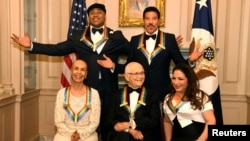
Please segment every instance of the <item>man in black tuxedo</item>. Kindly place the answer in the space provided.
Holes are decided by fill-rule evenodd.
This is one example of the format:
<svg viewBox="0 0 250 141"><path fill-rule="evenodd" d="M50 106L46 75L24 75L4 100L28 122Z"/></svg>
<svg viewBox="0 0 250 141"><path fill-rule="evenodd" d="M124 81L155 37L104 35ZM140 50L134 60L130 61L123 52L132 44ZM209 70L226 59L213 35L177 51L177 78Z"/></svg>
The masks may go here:
<svg viewBox="0 0 250 141"><path fill-rule="evenodd" d="M54 56L63 56L68 54L75 53L78 55L78 58L83 60L87 63L88 67L88 76L85 80L85 84L98 90L102 103L101 125L102 127L102 119L106 114L108 102L111 93L118 90L118 72L120 72L118 62L118 56L122 54L128 54L129 50L129 43L123 35L121 31L114 31L105 25L106 15L106 9L104 5L99 3L95 3L87 8L89 26L83 31L76 31L65 41L61 42L57 44L43 44L35 42L32 42L27 34L23 37L19 37L15 34L11 37L13 41L26 48L29 48L29 52L35 54L42 54ZM110 64L101 66L98 64L105 64L106 61L111 62ZM105 132L101 135L105 136ZM105 141L105 137L104 137L102 141Z"/></svg>
<svg viewBox="0 0 250 141"><path fill-rule="evenodd" d="M160 18L160 14L159 10L155 7L148 7L144 9L143 15L144 27L145 31L144 33L131 37L130 43L131 51L128 56L128 62L132 61L136 61L140 63L144 68L146 73L146 77L144 85L148 88L157 91L160 95L160 101L163 101L165 96L169 92L170 78L169 72L170 66L172 59L175 64L183 62L189 63L189 64L194 66L194 61L200 57L202 53L195 49L190 55L188 60L185 60L180 51L178 47L177 40L180 45L182 39L176 39L174 34L162 32L159 28Z"/></svg>
<svg viewBox="0 0 250 141"><path fill-rule="evenodd" d="M108 141L135 141L139 140L148 141L160 141L160 137L158 128L160 123L160 117L159 98L155 92L143 86L143 83L145 79L145 72L142 65L137 62L131 62L126 65L125 70L124 76L128 84L123 88L113 94L110 101L109 110L106 121L106 125L108 130Z"/></svg>

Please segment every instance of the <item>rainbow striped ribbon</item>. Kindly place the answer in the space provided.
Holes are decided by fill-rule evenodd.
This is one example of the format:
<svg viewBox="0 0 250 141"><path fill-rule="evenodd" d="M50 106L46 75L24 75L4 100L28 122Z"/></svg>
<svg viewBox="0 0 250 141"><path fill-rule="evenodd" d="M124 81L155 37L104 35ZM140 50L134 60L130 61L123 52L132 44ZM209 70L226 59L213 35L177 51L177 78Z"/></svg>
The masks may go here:
<svg viewBox="0 0 250 141"><path fill-rule="evenodd" d="M171 99L170 98L167 102L167 104L169 108L172 112L172 113L176 114L181 108L182 107L188 102L186 101L182 101L175 106L172 105Z"/></svg>
<svg viewBox="0 0 250 141"><path fill-rule="evenodd" d="M120 107L124 107L127 112L130 113L131 116L133 116L137 109L138 109L142 106L146 106L146 102L147 92L146 88L143 85L141 93L138 95L140 96L135 109L134 113L131 113L131 110L129 105L128 104L128 97L129 95L127 90L128 88L128 86L126 86L121 93L121 102Z"/></svg>
<svg viewBox="0 0 250 141"><path fill-rule="evenodd" d="M139 38L139 43L137 49L141 49L140 50L144 55L147 59L149 64L150 64L154 57L161 52L161 51L166 49L165 45L164 47L165 43L165 34L163 32L159 31L159 43L158 45L151 54L147 51L144 42L145 44L145 34L142 34L140 40Z"/></svg>
<svg viewBox="0 0 250 141"><path fill-rule="evenodd" d="M86 35L89 30L85 30L83 35L81 39L79 40L82 41L86 44L87 44L87 46L91 47L93 50L94 53L104 42L108 40L108 34L107 29L108 28L104 27L104 31L103 31L104 33L104 37L99 41L95 44L93 44L91 40L88 39Z"/></svg>
<svg viewBox="0 0 250 141"><path fill-rule="evenodd" d="M84 117L84 116L91 108L91 102L92 98L91 89L90 87L86 87L86 92L87 90L86 97L86 103L81 110L77 113L74 112L71 107L69 102L70 100L70 86L68 87L66 87L64 95L64 107L68 115L72 120L73 121L76 123L77 122Z"/></svg>

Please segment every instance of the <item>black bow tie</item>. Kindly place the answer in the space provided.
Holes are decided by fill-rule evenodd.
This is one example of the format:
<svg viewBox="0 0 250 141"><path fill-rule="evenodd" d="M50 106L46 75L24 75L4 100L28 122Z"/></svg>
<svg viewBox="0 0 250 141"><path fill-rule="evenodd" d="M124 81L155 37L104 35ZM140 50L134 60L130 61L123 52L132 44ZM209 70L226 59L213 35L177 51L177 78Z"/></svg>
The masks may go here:
<svg viewBox="0 0 250 141"><path fill-rule="evenodd" d="M134 89L128 86L127 88L128 94L132 93L134 91L138 92L140 95L141 91L141 88Z"/></svg>
<svg viewBox="0 0 250 141"><path fill-rule="evenodd" d="M92 33L94 34L98 31L101 35L103 32L103 28L98 28L100 29L94 28L92 28Z"/></svg>
<svg viewBox="0 0 250 141"><path fill-rule="evenodd" d="M156 34L150 35L145 34L145 40L149 40L147 39L152 38L154 41L156 38Z"/></svg>

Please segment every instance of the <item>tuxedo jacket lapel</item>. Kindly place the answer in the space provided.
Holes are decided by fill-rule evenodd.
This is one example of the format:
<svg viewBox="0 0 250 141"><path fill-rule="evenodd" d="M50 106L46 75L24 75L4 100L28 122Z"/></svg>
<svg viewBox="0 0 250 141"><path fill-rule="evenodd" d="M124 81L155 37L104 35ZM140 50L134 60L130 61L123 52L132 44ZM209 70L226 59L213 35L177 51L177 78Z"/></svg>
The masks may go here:
<svg viewBox="0 0 250 141"><path fill-rule="evenodd" d="M106 27L104 27L104 34L103 32L104 36L103 39L99 40L101 41L99 42L95 45L93 43L90 36L90 31L91 33L90 28L90 26L88 26L86 30L84 32L82 36L81 41L82 41L90 48L94 50L92 51L96 51L96 47L97 47L101 44L106 41L106 42L101 52L103 52L104 49L108 47L110 43L108 39L109 38L109 34L107 33L109 33L109 29Z"/></svg>
<svg viewBox="0 0 250 141"><path fill-rule="evenodd" d="M164 33L159 30L156 40L155 46L153 51L151 55L152 57L151 56L152 60L151 58L151 64L150 62L151 66L154 62L158 62L156 61L157 59L157 55L161 53L165 48L161 46L165 46L164 43Z"/></svg>
<svg viewBox="0 0 250 141"><path fill-rule="evenodd" d="M110 37L110 31L112 31L108 28L106 28L106 32L104 32L105 36L104 34L104 38L106 38L106 42L103 48L100 53L104 52L112 46L110 46L111 42Z"/></svg>
<svg viewBox="0 0 250 141"><path fill-rule="evenodd" d="M84 32L80 40L84 43L90 48L92 49L93 43L90 36L90 27L89 25L85 31L84 29Z"/></svg>
<svg viewBox="0 0 250 141"><path fill-rule="evenodd" d="M164 33L159 30L156 40L155 46L153 51L150 55L146 48L146 46L145 33L141 35L140 39L139 40L138 49L140 49L140 50L145 57L148 61L149 63L150 61L150 65L155 59L155 57L157 57L157 55L165 49L164 40Z"/></svg>

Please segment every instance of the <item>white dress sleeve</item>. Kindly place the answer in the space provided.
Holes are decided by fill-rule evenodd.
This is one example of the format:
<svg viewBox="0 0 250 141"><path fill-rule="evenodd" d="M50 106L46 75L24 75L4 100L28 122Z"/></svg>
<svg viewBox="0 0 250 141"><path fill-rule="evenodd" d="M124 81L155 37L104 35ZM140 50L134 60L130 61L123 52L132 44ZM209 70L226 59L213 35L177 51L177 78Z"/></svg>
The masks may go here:
<svg viewBox="0 0 250 141"><path fill-rule="evenodd" d="M62 89L58 91L55 105L55 109L54 116L55 125L57 128L57 133L66 137L71 137L72 133L75 131L72 127L71 130L67 125L65 121L66 115L67 117L64 107L64 96L65 88Z"/></svg>

